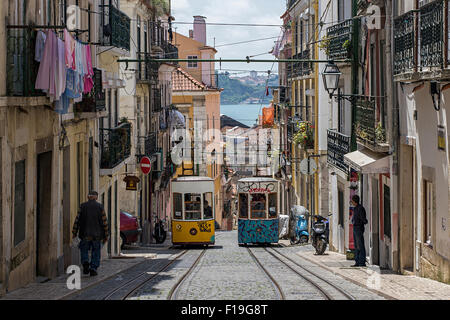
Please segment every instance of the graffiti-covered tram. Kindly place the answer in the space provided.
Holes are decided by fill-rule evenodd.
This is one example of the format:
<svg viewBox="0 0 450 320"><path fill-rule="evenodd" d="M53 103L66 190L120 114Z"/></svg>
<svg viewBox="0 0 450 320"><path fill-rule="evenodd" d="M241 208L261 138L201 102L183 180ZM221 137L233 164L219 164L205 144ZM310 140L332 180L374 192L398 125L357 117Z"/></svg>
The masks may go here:
<svg viewBox="0 0 450 320"><path fill-rule="evenodd" d="M255 177L251 178L245 178L238 181L238 245L253 244L265 244L278 243L279 237L279 202L278 198L279 188L279 184L277 180L270 178Z"/></svg>

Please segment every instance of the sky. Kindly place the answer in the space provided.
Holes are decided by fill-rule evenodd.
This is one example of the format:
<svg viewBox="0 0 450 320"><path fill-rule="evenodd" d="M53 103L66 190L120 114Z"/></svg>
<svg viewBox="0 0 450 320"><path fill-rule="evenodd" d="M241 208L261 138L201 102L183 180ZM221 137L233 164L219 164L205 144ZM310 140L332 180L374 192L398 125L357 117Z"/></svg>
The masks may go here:
<svg viewBox="0 0 450 320"><path fill-rule="evenodd" d="M193 23L193 16L197 15L206 16L206 23L228 23L251 24L278 25L270 27L207 25L207 45L212 46L216 45L217 53L215 58L230 59L244 59L248 56L259 55L252 59L276 59L271 54L267 54L274 47L276 39L280 34L282 22L280 17L286 10L286 0L172 0L172 14L175 18L173 26L176 32L188 36L189 29L193 29L193 24L177 24L177 22L188 22ZM277 63L253 63L249 64L245 63L222 63L222 70L252 70L265 72L258 75L267 75L267 70L277 71ZM273 37L275 38L256 42L220 47L220 45ZM232 75L239 76L246 75L241 71L229 71ZM216 71L220 66L216 62Z"/></svg>

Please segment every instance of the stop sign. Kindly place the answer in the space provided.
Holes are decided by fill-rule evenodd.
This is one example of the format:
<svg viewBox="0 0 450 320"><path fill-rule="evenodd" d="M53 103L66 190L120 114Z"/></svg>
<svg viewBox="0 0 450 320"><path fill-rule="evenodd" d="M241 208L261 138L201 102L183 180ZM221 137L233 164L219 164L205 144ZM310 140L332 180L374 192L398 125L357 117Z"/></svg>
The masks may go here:
<svg viewBox="0 0 450 320"><path fill-rule="evenodd" d="M143 174L148 175L150 173L151 169L151 162L149 157L143 157L140 162L140 166L143 173Z"/></svg>

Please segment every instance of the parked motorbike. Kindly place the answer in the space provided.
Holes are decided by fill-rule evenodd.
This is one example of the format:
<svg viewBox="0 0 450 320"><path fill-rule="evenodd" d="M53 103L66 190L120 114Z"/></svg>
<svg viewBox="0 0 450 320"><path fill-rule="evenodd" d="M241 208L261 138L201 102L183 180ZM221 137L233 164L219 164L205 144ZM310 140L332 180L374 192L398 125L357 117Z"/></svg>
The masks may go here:
<svg viewBox="0 0 450 320"><path fill-rule="evenodd" d="M164 228L164 224L163 220L160 219L159 218L155 224L153 236L155 239L157 244L160 244L165 242L167 234Z"/></svg>
<svg viewBox="0 0 450 320"><path fill-rule="evenodd" d="M314 222L312 224L311 233L312 245L315 249L317 254L320 255L324 254L325 251L329 242L329 220L326 218L319 215L314 215L313 218Z"/></svg>
<svg viewBox="0 0 450 320"><path fill-rule="evenodd" d="M304 244L308 243L309 239L308 226L308 222L307 218L309 214L306 208L299 206L295 206L291 209L292 229L290 235L290 242L292 245L297 244Z"/></svg>

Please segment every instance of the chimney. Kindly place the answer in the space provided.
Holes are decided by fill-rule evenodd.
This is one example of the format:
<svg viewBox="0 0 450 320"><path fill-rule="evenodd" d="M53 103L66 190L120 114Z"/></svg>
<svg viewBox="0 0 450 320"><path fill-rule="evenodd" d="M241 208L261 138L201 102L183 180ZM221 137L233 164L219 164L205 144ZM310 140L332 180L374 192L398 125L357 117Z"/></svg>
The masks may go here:
<svg viewBox="0 0 450 320"><path fill-rule="evenodd" d="M194 38L194 34L193 30L189 30L189 38L193 39Z"/></svg>
<svg viewBox="0 0 450 320"><path fill-rule="evenodd" d="M193 39L200 42L205 45L206 45L206 23L205 21L206 17L200 16L194 16L194 24Z"/></svg>

